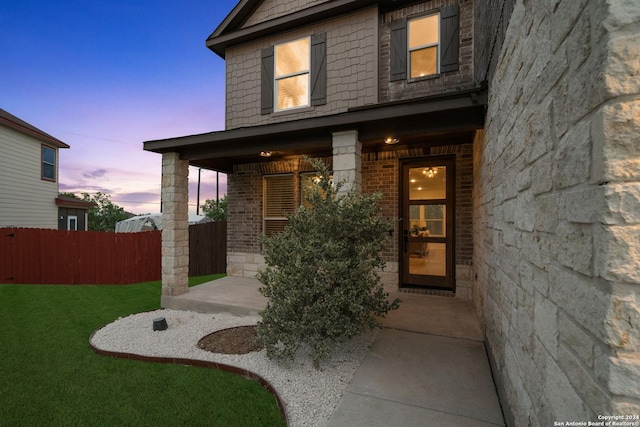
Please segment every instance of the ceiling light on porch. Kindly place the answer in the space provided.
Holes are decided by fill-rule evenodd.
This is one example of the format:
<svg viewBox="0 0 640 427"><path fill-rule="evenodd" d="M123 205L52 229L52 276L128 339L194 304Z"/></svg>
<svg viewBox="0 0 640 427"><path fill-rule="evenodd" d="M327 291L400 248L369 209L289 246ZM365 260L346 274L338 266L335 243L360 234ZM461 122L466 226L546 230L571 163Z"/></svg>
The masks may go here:
<svg viewBox="0 0 640 427"><path fill-rule="evenodd" d="M272 151L261 151L260 154L260 156L265 157L271 157L273 153Z"/></svg>
<svg viewBox="0 0 640 427"><path fill-rule="evenodd" d="M400 139L392 137L388 137L384 139L384 143L388 145L393 145L398 143Z"/></svg>

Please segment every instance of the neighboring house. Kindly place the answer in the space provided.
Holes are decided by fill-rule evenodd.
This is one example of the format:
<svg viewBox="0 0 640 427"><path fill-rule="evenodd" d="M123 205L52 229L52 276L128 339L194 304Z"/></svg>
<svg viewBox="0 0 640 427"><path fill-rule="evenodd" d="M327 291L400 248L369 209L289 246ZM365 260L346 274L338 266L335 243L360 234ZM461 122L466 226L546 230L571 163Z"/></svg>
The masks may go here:
<svg viewBox="0 0 640 427"><path fill-rule="evenodd" d="M226 62L226 131L146 142L145 149L163 154L164 231L163 236L163 303L188 290L187 176L189 164L228 173L228 274L251 277L265 264L258 236L281 230L289 214L301 203L304 184L314 174L300 156L322 157L331 164L335 179L364 192L382 191L381 207L385 216L401 218L384 253L387 266L382 274L387 289L444 295L473 300L487 338L487 346L509 425L553 425L555 421L598 421L602 415L640 415L640 161L639 10L634 2L556 0L549 2L444 0L418 1L388 0L241 0L209 38L206 45Z"/></svg>
<svg viewBox="0 0 640 427"><path fill-rule="evenodd" d="M88 210L92 207L97 207L96 203L83 200L69 196L59 195L55 200L56 204L58 207L58 230L83 231L88 231Z"/></svg>
<svg viewBox="0 0 640 427"><path fill-rule="evenodd" d="M59 148L70 148L67 144L42 131L0 108L0 227L24 227L57 229L59 225L59 209L56 203L58 192Z"/></svg>

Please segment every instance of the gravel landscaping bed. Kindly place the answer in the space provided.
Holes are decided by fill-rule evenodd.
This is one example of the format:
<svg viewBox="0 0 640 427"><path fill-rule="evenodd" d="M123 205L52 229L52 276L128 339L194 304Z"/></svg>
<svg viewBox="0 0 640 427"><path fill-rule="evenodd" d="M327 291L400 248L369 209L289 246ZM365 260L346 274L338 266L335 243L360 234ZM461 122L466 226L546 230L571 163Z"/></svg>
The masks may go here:
<svg viewBox="0 0 640 427"><path fill-rule="evenodd" d="M336 351L331 359L322 363L320 371L313 368L311 358L305 354L299 355L293 363L287 365L267 359L265 350L238 355L213 353L199 348L197 344L201 338L216 331L239 326L254 325L259 321L259 317L239 317L226 314L206 314L186 311L168 310L159 310L136 314L116 320L95 332L91 339L91 344L98 349L112 352L129 353L143 356L181 358L216 362L241 368L256 374L271 384L284 403L290 426L326 426L340 399L369 350L370 346L378 334L376 330L355 338L345 343ZM163 331L153 331L153 320L163 316L168 324L168 329Z"/></svg>

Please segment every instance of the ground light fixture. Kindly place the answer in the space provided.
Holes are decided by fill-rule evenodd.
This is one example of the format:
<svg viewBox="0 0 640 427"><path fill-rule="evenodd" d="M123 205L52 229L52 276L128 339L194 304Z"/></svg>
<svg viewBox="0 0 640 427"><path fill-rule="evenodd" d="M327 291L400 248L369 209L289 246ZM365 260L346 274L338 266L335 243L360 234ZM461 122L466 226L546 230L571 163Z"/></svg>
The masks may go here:
<svg viewBox="0 0 640 427"><path fill-rule="evenodd" d="M153 330L156 331L163 331L167 329L168 325L166 319L163 317L158 317L160 318L155 318L153 321Z"/></svg>

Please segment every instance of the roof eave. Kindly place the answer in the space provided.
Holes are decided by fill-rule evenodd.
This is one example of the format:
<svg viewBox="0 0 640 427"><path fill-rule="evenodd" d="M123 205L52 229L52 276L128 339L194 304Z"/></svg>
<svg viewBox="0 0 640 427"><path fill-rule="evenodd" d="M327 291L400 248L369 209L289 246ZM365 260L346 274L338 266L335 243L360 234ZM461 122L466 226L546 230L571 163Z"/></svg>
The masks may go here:
<svg viewBox="0 0 640 427"><path fill-rule="evenodd" d="M254 155L264 150L275 150L296 151L313 150L317 151L330 150L332 132L357 128L361 130L361 140L366 141L382 140L383 134L387 132L411 134L419 134L425 131L442 134L474 127L481 128L483 124L484 111L487 101L487 94L485 86L449 94L434 96L413 100L361 107L337 114L235 129L161 140L148 141L144 142L144 150L159 153L178 152L184 160L219 159ZM451 118L451 112L462 111L473 116L464 127L456 121L441 122L440 117L443 113ZM427 117L438 120L422 120Z"/></svg>
<svg viewBox="0 0 640 427"><path fill-rule="evenodd" d="M378 0L336 0L319 4L296 12L244 28L240 28L260 2L246 0L242 11L237 10L243 2L238 4L206 41L206 46L219 56L224 59L226 49L232 46L251 41L271 35L317 22L377 4Z"/></svg>

